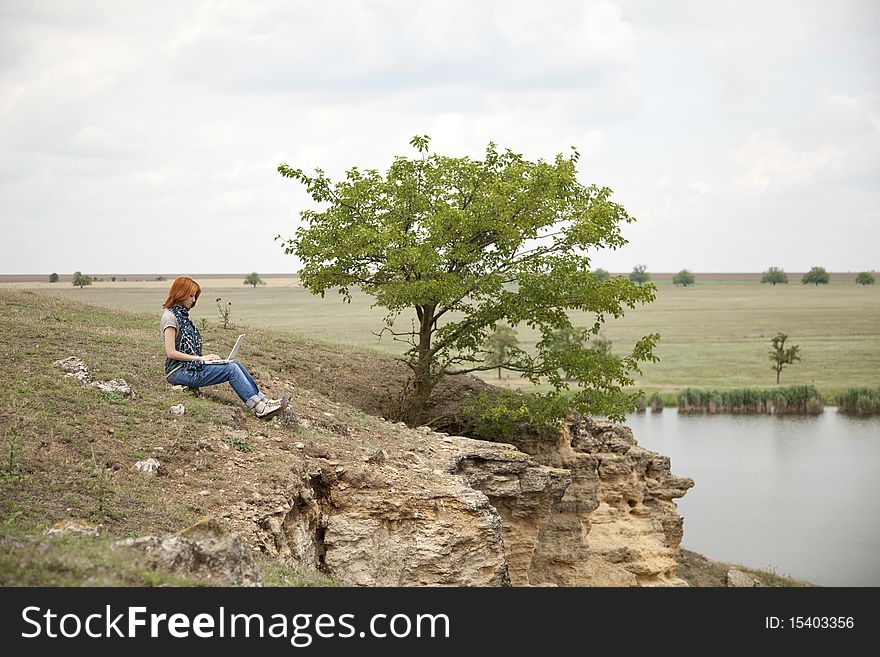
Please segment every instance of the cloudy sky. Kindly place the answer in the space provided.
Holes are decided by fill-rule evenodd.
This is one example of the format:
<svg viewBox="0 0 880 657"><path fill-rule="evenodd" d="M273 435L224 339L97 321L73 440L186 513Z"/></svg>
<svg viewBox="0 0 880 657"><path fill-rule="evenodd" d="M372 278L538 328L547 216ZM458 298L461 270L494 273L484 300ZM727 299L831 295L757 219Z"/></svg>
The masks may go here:
<svg viewBox="0 0 880 657"><path fill-rule="evenodd" d="M319 166L336 178L353 165L385 170L395 155L412 155L408 142L416 134L430 134L432 149L447 155L480 157L490 140L537 160L579 147L581 182L607 186L638 221L624 230L631 243L619 251L596 253L593 265L620 272L644 263L650 271L759 272L774 264L794 273L818 265L832 271L880 270L880 4L874 0L616 0L610 1L340 0L80 1L0 0L0 273L282 273L299 268L273 237L293 235L302 210L313 206L298 183L282 178L275 169L282 162L308 170Z"/></svg>

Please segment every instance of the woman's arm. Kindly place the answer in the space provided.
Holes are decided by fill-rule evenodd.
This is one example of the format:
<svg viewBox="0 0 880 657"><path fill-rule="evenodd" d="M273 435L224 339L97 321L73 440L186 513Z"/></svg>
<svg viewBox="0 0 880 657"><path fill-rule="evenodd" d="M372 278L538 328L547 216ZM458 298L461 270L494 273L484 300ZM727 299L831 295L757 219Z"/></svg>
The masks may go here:
<svg viewBox="0 0 880 657"><path fill-rule="evenodd" d="M176 330L173 326L165 327L164 334L164 344L166 357L173 360L186 361L212 360L222 358L216 354L209 354L201 356L196 356L184 353L176 350Z"/></svg>

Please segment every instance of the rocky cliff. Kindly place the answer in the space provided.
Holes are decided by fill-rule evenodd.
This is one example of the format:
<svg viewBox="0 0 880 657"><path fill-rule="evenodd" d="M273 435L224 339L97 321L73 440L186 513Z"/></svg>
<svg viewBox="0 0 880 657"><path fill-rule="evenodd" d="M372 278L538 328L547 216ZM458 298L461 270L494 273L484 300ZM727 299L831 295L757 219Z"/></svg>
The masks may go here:
<svg viewBox="0 0 880 657"><path fill-rule="evenodd" d="M585 419L567 424L558 440L520 439L517 445L482 441L385 423L399 436L394 447L347 459L316 453L295 463L289 479L264 494L238 501L225 512L226 521L255 548L292 564L316 569L345 584L367 586L547 586L685 586L676 574L676 556L682 535L682 521L672 500L682 496L694 482L671 475L669 459L639 447L627 427Z"/></svg>

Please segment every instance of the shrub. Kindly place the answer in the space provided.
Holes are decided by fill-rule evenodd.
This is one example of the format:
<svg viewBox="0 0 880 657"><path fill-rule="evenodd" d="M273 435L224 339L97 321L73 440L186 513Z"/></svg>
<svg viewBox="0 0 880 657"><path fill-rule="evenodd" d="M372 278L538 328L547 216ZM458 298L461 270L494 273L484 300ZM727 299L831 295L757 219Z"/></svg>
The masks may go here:
<svg viewBox="0 0 880 657"><path fill-rule="evenodd" d="M461 414L464 425L464 433L474 437L497 442L510 441L521 433L531 433L546 437L558 436L561 420L569 414L569 405L566 399L553 394L543 395L528 393L506 391L498 394L481 393L477 395L471 394L462 406Z"/></svg>
<svg viewBox="0 0 880 657"><path fill-rule="evenodd" d="M863 387L861 388L851 388L847 390L837 398L838 409L840 412L859 415L863 415L880 414L880 387L874 388Z"/></svg>
<svg viewBox="0 0 880 657"><path fill-rule="evenodd" d="M792 413L814 414L823 412L824 400L813 386L790 386L785 388L767 389L737 389L725 391L706 391L688 388L681 392L678 397L679 413L775 413L779 414Z"/></svg>

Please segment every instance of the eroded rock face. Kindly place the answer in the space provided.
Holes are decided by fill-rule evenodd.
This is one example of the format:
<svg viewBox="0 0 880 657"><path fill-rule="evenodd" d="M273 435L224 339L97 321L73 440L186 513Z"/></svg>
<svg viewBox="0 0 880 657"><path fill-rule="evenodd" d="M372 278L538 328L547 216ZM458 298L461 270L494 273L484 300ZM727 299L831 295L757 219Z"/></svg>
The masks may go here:
<svg viewBox="0 0 880 657"><path fill-rule="evenodd" d="M256 517L263 534L253 536L261 549L290 563L310 566L345 584L367 586L493 586L509 584L501 520L486 496L443 468L452 468L462 451L443 442L427 447L424 455L409 454L342 467L323 466L303 473L302 484L296 487L287 501ZM265 504L272 508L277 499Z"/></svg>
<svg viewBox="0 0 880 657"><path fill-rule="evenodd" d="M638 446L629 427L585 418L568 424L560 437L551 441L534 438L521 441L520 449L533 455L536 461L572 471L572 483L556 506L556 513L542 530L525 584L554 584L572 586L687 585L676 574L676 556L682 536L682 521L672 500L683 496L694 482L671 475L669 459Z"/></svg>
<svg viewBox="0 0 880 657"><path fill-rule="evenodd" d="M517 446L421 431L424 449L398 454L383 450L381 458L369 456L360 463L335 464L320 458L305 466L288 491L257 501L241 502L229 516L252 545L291 564L314 568L345 584L367 586L532 586L625 586L686 585L676 574L676 556L682 535L682 523L672 499L683 496L694 482L670 474L669 459L639 447L627 427L584 419L568 425L558 439L526 438Z"/></svg>
<svg viewBox="0 0 880 657"><path fill-rule="evenodd" d="M251 551L238 535L225 531L215 519L206 518L176 534L160 536L145 536L118 541L119 545L135 548L143 552L153 566L184 576L191 576L206 580L216 586L262 586L262 576Z"/></svg>

